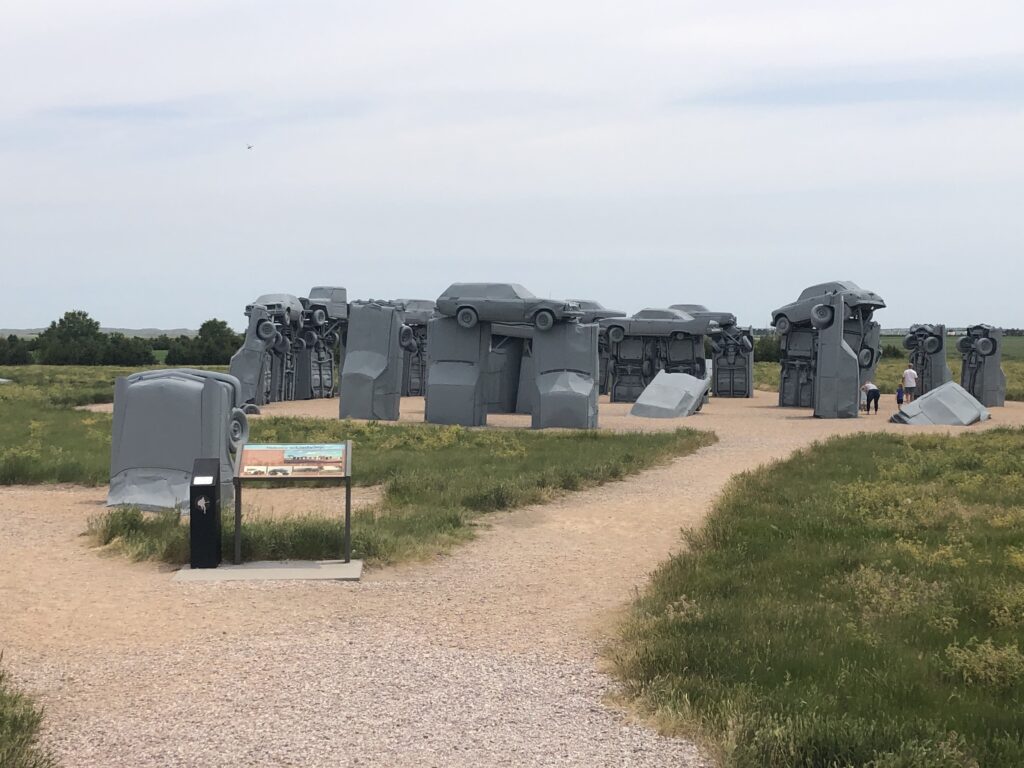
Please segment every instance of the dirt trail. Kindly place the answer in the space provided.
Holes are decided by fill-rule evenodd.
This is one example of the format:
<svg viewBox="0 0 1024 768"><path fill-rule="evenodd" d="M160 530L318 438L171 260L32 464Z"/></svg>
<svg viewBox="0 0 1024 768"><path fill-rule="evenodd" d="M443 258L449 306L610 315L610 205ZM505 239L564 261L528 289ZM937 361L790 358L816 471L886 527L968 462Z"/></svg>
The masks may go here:
<svg viewBox="0 0 1024 768"><path fill-rule="evenodd" d="M369 572L360 584L298 583L173 585L165 568L96 555L79 535L88 517L101 509L104 489L15 487L0 490L0 600L5 616L0 635L7 665L47 704L51 742L70 765L187 765L200 754L217 755L221 737L240 749L206 764L234 764L243 753L248 764L700 765L691 744L658 737L599 704L609 682L596 669L598 652L611 623L653 568L680 545L679 530L699 524L729 478L829 436L877 429L902 434L945 429L888 425L886 413L847 422L810 419L807 411L774 408L775 396L759 392L752 400L715 400L701 414L686 420L658 421L629 418L627 405L602 405L603 429L671 429L682 426L715 431L717 444L629 479L571 495L553 503L490 516L477 540L433 561ZM185 703L190 717L223 718L220 734L176 743L183 722L170 716ZM271 405L264 412L334 416L336 401ZM976 429L1024 424L1024 404L1012 403ZM309 717L345 724L327 731L283 725L312 701ZM289 503L323 504L333 489L290 491ZM403 401L403 418L422 419L422 401ZM494 426L525 426L529 417L491 416ZM266 509L275 505L272 496L253 500ZM375 502L378 492L369 488L362 503ZM238 682L232 663L246 670Z"/></svg>

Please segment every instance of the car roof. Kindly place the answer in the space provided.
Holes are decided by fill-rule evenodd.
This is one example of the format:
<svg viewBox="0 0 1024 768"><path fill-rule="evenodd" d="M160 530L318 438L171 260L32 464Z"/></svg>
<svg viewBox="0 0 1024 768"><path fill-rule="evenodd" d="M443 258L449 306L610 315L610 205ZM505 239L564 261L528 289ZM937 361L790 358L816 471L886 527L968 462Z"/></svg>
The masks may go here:
<svg viewBox="0 0 1024 768"><path fill-rule="evenodd" d="M798 300L824 295L828 293L860 291L859 285L851 281L832 281L808 287L799 295Z"/></svg>
<svg viewBox="0 0 1024 768"><path fill-rule="evenodd" d="M678 309L668 308L646 308L633 315L633 319L656 319L679 320L689 320L694 319L689 314Z"/></svg>
<svg viewBox="0 0 1024 768"><path fill-rule="evenodd" d="M500 298L510 290L517 296L525 299L536 298L532 293L520 284L514 283L455 283L443 292L442 297L450 296L488 298Z"/></svg>

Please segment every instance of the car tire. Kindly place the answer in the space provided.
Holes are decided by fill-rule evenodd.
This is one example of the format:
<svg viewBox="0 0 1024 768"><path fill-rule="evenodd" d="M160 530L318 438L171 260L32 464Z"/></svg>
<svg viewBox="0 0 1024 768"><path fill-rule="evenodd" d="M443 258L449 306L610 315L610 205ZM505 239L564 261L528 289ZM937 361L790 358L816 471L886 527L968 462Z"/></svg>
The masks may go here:
<svg viewBox="0 0 1024 768"><path fill-rule="evenodd" d="M969 336L965 336L958 339L957 347L960 352L965 354L970 352L973 346L973 339Z"/></svg>
<svg viewBox="0 0 1024 768"><path fill-rule="evenodd" d="M314 324L318 325L322 325L326 323L328 318L325 310L321 308L318 308L312 311L312 319Z"/></svg>
<svg viewBox="0 0 1024 768"><path fill-rule="evenodd" d="M242 411L247 415L260 415L260 410L258 406L252 403L248 403L243 406Z"/></svg>
<svg viewBox="0 0 1024 768"><path fill-rule="evenodd" d="M874 362L874 351L870 348L865 347L860 350L858 354L858 363L861 369L867 369L871 367Z"/></svg>
<svg viewBox="0 0 1024 768"><path fill-rule="evenodd" d="M249 427L248 420L244 411L239 408L233 408L230 416L227 433L228 439L228 446L230 450L237 450L247 443L249 435Z"/></svg>
<svg viewBox="0 0 1024 768"><path fill-rule="evenodd" d="M620 343L625 337L625 330L620 326L611 326L608 331L608 339L613 343Z"/></svg>
<svg viewBox="0 0 1024 768"><path fill-rule="evenodd" d="M403 349L414 352L416 347L415 335L413 329L409 326L404 324L400 326L399 337L399 344Z"/></svg>
<svg viewBox="0 0 1024 768"><path fill-rule="evenodd" d="M686 334L680 331L672 332L672 338L680 341L685 340Z"/></svg>
<svg viewBox="0 0 1024 768"><path fill-rule="evenodd" d="M989 356L993 354L997 348L994 340L988 337L981 337L975 342L975 347L979 353L984 356Z"/></svg>
<svg viewBox="0 0 1024 768"><path fill-rule="evenodd" d="M258 323L256 329L256 336L261 340L265 341L274 337L276 330L272 321L268 320L263 320Z"/></svg>
<svg viewBox="0 0 1024 768"><path fill-rule="evenodd" d="M940 351L942 347L942 339L937 336L930 336L925 339L924 346L925 353L934 354Z"/></svg>
<svg viewBox="0 0 1024 768"><path fill-rule="evenodd" d="M813 326L817 329L826 329L832 325L835 312L832 306L824 304L818 304L813 307L811 313L811 318Z"/></svg>
<svg viewBox="0 0 1024 768"><path fill-rule="evenodd" d="M309 330L303 331L302 338L307 346L307 347L311 348L315 346L318 340L318 336L315 331Z"/></svg>
<svg viewBox="0 0 1024 768"><path fill-rule="evenodd" d="M784 335L790 331L791 325L789 318L784 315L781 315L776 318L774 325L777 333Z"/></svg>
<svg viewBox="0 0 1024 768"><path fill-rule="evenodd" d="M904 336L902 344L905 350L913 350L917 348L918 344L916 335L912 334L908 334Z"/></svg>
<svg viewBox="0 0 1024 768"><path fill-rule="evenodd" d="M543 332L552 329L555 323L555 316L551 311L541 309L534 316L534 325L536 329Z"/></svg>
<svg viewBox="0 0 1024 768"><path fill-rule="evenodd" d="M456 318L458 325L466 329L471 329L475 327L479 321L478 314L472 307L461 307L456 314Z"/></svg>

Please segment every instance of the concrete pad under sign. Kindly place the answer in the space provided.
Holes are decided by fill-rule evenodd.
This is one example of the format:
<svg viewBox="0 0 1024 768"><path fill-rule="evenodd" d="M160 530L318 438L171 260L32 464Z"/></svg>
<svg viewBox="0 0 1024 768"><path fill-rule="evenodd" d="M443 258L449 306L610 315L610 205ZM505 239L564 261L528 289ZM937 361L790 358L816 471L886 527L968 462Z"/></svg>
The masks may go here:
<svg viewBox="0 0 1024 768"><path fill-rule="evenodd" d="M171 580L178 582L216 582L239 581L292 580L321 580L358 581L361 576L363 565L362 560L353 560L348 563L341 561L255 561L238 565L224 564L216 568L193 569L187 566L177 571Z"/></svg>

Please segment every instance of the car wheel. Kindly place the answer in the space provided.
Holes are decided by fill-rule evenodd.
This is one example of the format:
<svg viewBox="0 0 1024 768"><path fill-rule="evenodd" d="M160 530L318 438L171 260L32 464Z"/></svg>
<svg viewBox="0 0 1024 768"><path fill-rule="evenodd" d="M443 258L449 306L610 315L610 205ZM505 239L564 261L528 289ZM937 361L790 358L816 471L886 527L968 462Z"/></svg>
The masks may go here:
<svg viewBox="0 0 1024 768"><path fill-rule="evenodd" d="M317 325L324 325L327 321L327 315L326 311L321 308L313 310L312 317L313 323Z"/></svg>
<svg viewBox="0 0 1024 768"><path fill-rule="evenodd" d="M258 323L256 330L256 336L261 340L265 341L272 338L274 335L276 330L273 323L269 320L263 320Z"/></svg>
<svg viewBox="0 0 1024 768"><path fill-rule="evenodd" d="M608 337L611 342L618 343L624 339L625 335L624 329L620 326L612 326L608 332Z"/></svg>
<svg viewBox="0 0 1024 768"><path fill-rule="evenodd" d="M913 350L917 348L917 339L916 335L912 334L906 334L903 339L903 347L907 350Z"/></svg>
<svg viewBox="0 0 1024 768"><path fill-rule="evenodd" d="M241 409L235 407L232 411L228 427L228 447L232 450L237 450L243 446L248 440L249 434L249 427L247 418L245 412Z"/></svg>
<svg viewBox="0 0 1024 768"><path fill-rule="evenodd" d="M822 329L828 328L832 324L834 315L834 309L831 305L819 304L814 306L811 312L811 320L815 328Z"/></svg>
<svg viewBox="0 0 1024 768"><path fill-rule="evenodd" d="M976 348L979 353L984 356L991 356L995 351L996 345L992 338L983 337L978 339L975 345Z"/></svg>
<svg viewBox="0 0 1024 768"><path fill-rule="evenodd" d="M686 334L682 332L677 331L672 333L672 338L676 340L683 340L686 338Z"/></svg>
<svg viewBox="0 0 1024 768"><path fill-rule="evenodd" d="M942 347L942 340L936 336L930 336L925 339L924 348L928 354L934 354L940 351Z"/></svg>
<svg viewBox="0 0 1024 768"><path fill-rule="evenodd" d="M259 415L260 411L259 407L251 403L247 403L242 408L243 412L247 415Z"/></svg>
<svg viewBox="0 0 1024 768"><path fill-rule="evenodd" d="M302 333L302 338L307 346L311 348L315 346L318 340L318 335L314 331L308 330Z"/></svg>
<svg viewBox="0 0 1024 768"><path fill-rule="evenodd" d="M554 326L555 322L554 314L548 310L539 310L534 317L534 324L537 329L541 331L548 331Z"/></svg>
<svg viewBox="0 0 1024 768"><path fill-rule="evenodd" d="M784 315L780 315L775 321L775 328L778 333L784 335L790 331L791 325L789 318Z"/></svg>
<svg viewBox="0 0 1024 768"><path fill-rule="evenodd" d="M415 351L416 343L413 329L409 326L404 324L400 327L399 336L399 345L404 349L411 351Z"/></svg>
<svg viewBox="0 0 1024 768"><path fill-rule="evenodd" d="M475 309L468 307L463 307L458 310L456 316L457 322L462 328L471 329L477 325L478 321L478 315Z"/></svg>
<svg viewBox="0 0 1024 768"><path fill-rule="evenodd" d="M874 351L869 348L862 348L858 354L858 362L860 367L864 369L870 368L874 361Z"/></svg>
<svg viewBox="0 0 1024 768"><path fill-rule="evenodd" d="M972 338L969 336L965 336L958 339L957 346L958 350L962 353L967 353L971 351L973 344Z"/></svg>

